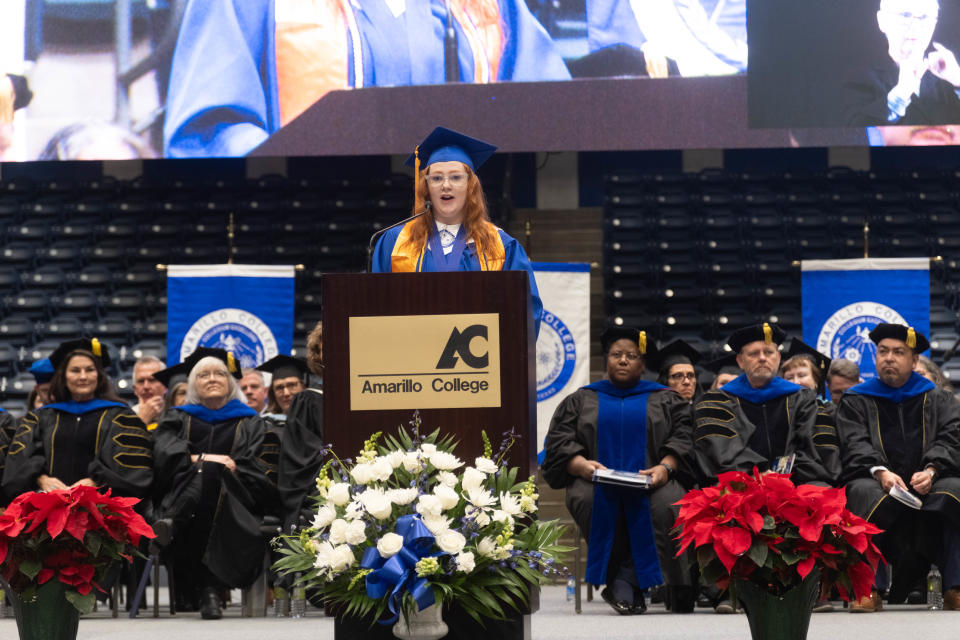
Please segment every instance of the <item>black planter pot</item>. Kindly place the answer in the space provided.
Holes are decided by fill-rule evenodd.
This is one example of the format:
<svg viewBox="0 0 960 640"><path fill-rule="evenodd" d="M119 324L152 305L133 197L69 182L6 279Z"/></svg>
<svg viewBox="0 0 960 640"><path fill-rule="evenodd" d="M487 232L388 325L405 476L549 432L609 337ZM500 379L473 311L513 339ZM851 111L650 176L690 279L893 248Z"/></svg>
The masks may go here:
<svg viewBox="0 0 960 640"><path fill-rule="evenodd" d="M811 572L801 584L780 596L771 594L761 587L751 582L738 580L736 584L736 594L746 612L753 640L806 640L813 606L820 589L820 573L816 570Z"/></svg>

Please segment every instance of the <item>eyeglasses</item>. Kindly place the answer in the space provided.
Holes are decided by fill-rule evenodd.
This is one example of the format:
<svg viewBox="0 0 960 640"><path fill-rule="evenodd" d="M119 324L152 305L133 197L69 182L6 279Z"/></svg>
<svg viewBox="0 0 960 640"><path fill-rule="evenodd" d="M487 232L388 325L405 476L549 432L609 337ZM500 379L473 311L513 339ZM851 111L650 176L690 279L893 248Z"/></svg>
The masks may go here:
<svg viewBox="0 0 960 640"><path fill-rule="evenodd" d="M449 181L451 186L458 187L466 183L467 177L466 173L454 173L445 175L441 174L434 174L426 176L427 181L429 185L438 187L443 185L445 181Z"/></svg>
<svg viewBox="0 0 960 640"><path fill-rule="evenodd" d="M883 12L895 21L899 22L902 26L906 26L923 22L936 21L939 15L935 14L927 14L925 13L917 14L910 12L899 12L884 10Z"/></svg>
<svg viewBox="0 0 960 640"><path fill-rule="evenodd" d="M635 361L641 358L640 354L632 352L610 352L608 358L615 360L620 360L621 358L625 358L629 361Z"/></svg>
<svg viewBox="0 0 960 640"><path fill-rule="evenodd" d="M670 380L675 382L686 381L692 381L696 380L696 373L692 372L677 372L679 373L670 374L669 377Z"/></svg>
<svg viewBox="0 0 960 640"><path fill-rule="evenodd" d="M227 378L227 373L223 371L216 369L211 370L200 371L197 375L197 379L201 380L205 380L213 377L222 378Z"/></svg>

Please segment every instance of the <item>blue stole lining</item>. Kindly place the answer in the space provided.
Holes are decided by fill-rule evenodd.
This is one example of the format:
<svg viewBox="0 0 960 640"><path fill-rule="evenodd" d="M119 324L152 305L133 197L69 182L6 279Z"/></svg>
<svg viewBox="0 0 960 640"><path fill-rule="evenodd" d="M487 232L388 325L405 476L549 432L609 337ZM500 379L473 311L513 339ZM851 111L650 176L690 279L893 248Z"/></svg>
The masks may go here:
<svg viewBox="0 0 960 640"><path fill-rule="evenodd" d="M641 589L663 583L658 560L647 490L595 484L589 541L586 581L596 585L605 584L619 515L622 510L626 522L636 578ZM667 388L649 381L641 381L634 387L627 389L618 388L608 381L603 380L584 387L597 392L598 402L597 435L597 460L610 469L635 472L647 466L646 442L647 438L646 422L648 393Z"/></svg>
<svg viewBox="0 0 960 640"><path fill-rule="evenodd" d="M874 378L850 388L845 393L883 398L898 404L908 399L935 389L937 385L913 371L906 383L898 388L890 387L878 378Z"/></svg>
<svg viewBox="0 0 960 640"><path fill-rule="evenodd" d="M804 389L804 387L788 381L776 375L766 386L759 388L753 388L747 379L746 374L742 373L736 378L723 386L721 390L755 404L764 404L769 401Z"/></svg>
<svg viewBox="0 0 960 640"><path fill-rule="evenodd" d="M233 399L218 410L212 410L202 405L183 405L173 408L180 411L211 424L222 422L233 419L254 416L258 416L257 412L237 399Z"/></svg>
<svg viewBox="0 0 960 640"><path fill-rule="evenodd" d="M91 400L82 402L67 401L45 405L40 409L53 409L76 415L83 415L92 411L109 407L127 407L123 403L95 398Z"/></svg>

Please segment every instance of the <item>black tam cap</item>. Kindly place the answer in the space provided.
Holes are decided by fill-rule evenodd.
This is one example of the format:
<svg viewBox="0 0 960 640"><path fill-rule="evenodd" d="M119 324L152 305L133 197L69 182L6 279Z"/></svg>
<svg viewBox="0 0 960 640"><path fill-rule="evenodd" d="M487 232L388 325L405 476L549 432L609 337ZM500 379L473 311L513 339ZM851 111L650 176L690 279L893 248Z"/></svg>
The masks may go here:
<svg viewBox="0 0 960 640"><path fill-rule="evenodd" d="M186 381L192 366L187 364L186 361L156 372L152 376L162 384L169 389L177 383Z"/></svg>
<svg viewBox="0 0 960 640"><path fill-rule="evenodd" d="M627 339L636 344L641 355L645 357L654 355L650 352L655 351L654 345L647 338L646 332L630 327L626 327L613 325L606 328L601 335L601 345L604 353L608 352L611 345L617 341L623 339Z"/></svg>
<svg viewBox="0 0 960 640"><path fill-rule="evenodd" d="M295 377L304 380L309 372L309 370L305 361L291 356L281 354L274 357L260 365L256 369L270 373L276 378L284 378Z"/></svg>
<svg viewBox="0 0 960 640"><path fill-rule="evenodd" d="M786 333L775 324L763 323L764 324L753 325L741 328L734 331L727 341L727 345L731 348L734 353L739 353L743 348L747 344L758 341L762 341L768 344L774 344L779 345L783 343L786 338Z"/></svg>
<svg viewBox="0 0 960 640"><path fill-rule="evenodd" d="M704 363L703 367L717 375L723 374L740 375L741 371L736 361L737 353L731 352L716 359Z"/></svg>
<svg viewBox="0 0 960 640"><path fill-rule="evenodd" d="M799 355L805 355L811 357L815 364L816 368L820 371L824 379L832 361L829 357L825 355L796 337L793 337L788 350L784 354L785 359Z"/></svg>
<svg viewBox="0 0 960 640"><path fill-rule="evenodd" d="M921 353L928 350L930 346L928 339L922 334L918 332L912 327L899 324L880 323L868 334L871 340L876 344L885 339L894 339L902 341L916 353Z"/></svg>
<svg viewBox="0 0 960 640"><path fill-rule="evenodd" d="M75 351L85 351L90 353L99 360L102 367L110 367L111 361L107 347L95 338L82 338L67 341L60 344L49 358L51 363L55 369L59 369L61 365L69 354Z"/></svg>
<svg viewBox="0 0 960 640"><path fill-rule="evenodd" d="M206 357L214 357L224 362L230 374L236 379L240 379L242 376L240 364L233 354L221 348L213 348L200 346L179 364L157 372L153 376L169 387L165 380L169 381L178 375L188 375L200 360Z"/></svg>
<svg viewBox="0 0 960 640"><path fill-rule="evenodd" d="M659 349L655 355L648 358L648 364L651 368L662 372L677 364L683 364L696 365L702 358L702 354L685 341L681 339L678 339Z"/></svg>

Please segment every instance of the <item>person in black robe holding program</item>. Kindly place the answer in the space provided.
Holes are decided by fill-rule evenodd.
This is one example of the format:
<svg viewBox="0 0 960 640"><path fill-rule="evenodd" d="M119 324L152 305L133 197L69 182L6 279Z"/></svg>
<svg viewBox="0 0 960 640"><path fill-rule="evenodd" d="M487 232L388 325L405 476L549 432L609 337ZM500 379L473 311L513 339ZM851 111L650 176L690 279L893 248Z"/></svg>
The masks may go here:
<svg viewBox="0 0 960 640"><path fill-rule="evenodd" d="M185 363L189 372L186 404L174 408L162 417L155 432L155 465L161 514L165 520L157 528L158 538L172 538L168 550L174 573L175 594L180 602L195 605L199 595L201 616L205 619L221 618L220 591L227 587L243 588L252 583L262 570L266 548L260 532L263 504L273 489L258 458L265 428L262 417L244 403L236 381L240 376L240 368L232 354L220 349L207 349L193 353Z"/></svg>
<svg viewBox="0 0 960 640"><path fill-rule="evenodd" d="M960 610L960 413L954 396L913 371L919 354L930 347L926 338L911 327L895 324L880 324L868 335L877 347L877 377L846 390L836 414L849 509L886 531L877 537L877 543L893 570L890 601L901 601L906 592L927 573L932 562L937 564L943 576L944 609ZM881 608L877 592L851 605L853 611L872 612ZM913 509L900 501L907 492L919 500Z"/></svg>
<svg viewBox="0 0 960 640"><path fill-rule="evenodd" d="M545 442L545 458L541 468L547 483L554 489L566 488L566 506L589 542L586 580L592 584L606 584L600 595L621 615L641 614L646 608L642 590L665 582L668 587L668 599L674 612L692 612L696 595L691 574L691 559L688 553L676 558L676 545L670 534L679 509L672 504L681 499L694 480L688 464L691 451L691 416L688 402L666 386L642 379L647 348L646 333L623 327L608 328L600 338L606 357L607 378L577 390L562 401L554 413ZM607 468L650 476L650 490L592 483L593 470Z"/></svg>

